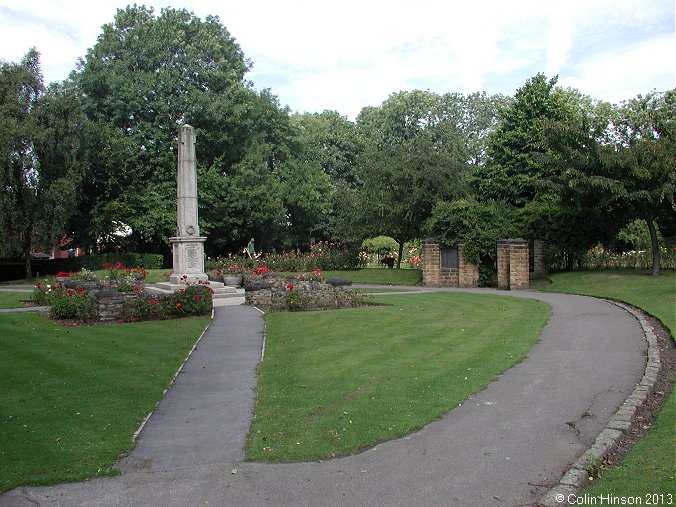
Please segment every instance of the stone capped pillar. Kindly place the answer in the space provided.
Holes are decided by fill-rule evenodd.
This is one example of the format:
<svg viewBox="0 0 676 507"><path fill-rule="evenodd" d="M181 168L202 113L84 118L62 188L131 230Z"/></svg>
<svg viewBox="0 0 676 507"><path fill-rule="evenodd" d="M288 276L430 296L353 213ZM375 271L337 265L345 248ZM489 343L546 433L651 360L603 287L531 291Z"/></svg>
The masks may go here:
<svg viewBox="0 0 676 507"><path fill-rule="evenodd" d="M170 278L170 282L176 284L195 283L199 281L206 282L208 278L204 271L204 243L207 238L199 235L197 191L195 145L195 135L194 128L189 125L184 125L179 128L177 171L177 228L175 237L170 238L173 254L173 273Z"/></svg>
<svg viewBox="0 0 676 507"><path fill-rule="evenodd" d="M441 281L440 250L440 244L436 241L431 239L423 240L423 285L428 286L439 286Z"/></svg>
<svg viewBox="0 0 676 507"><path fill-rule="evenodd" d="M498 241L497 245L498 263L498 287L502 289L519 290L524 290L529 288L529 250L527 241L520 239L507 239Z"/></svg>
<svg viewBox="0 0 676 507"><path fill-rule="evenodd" d="M510 282L509 281L510 290L527 290L529 287L529 250L528 243L524 240L512 240L509 246L509 258L510 268L509 272Z"/></svg>
<svg viewBox="0 0 676 507"><path fill-rule="evenodd" d="M509 275L510 269L509 240L500 240L497 244L497 267L498 289L510 289L510 277Z"/></svg>

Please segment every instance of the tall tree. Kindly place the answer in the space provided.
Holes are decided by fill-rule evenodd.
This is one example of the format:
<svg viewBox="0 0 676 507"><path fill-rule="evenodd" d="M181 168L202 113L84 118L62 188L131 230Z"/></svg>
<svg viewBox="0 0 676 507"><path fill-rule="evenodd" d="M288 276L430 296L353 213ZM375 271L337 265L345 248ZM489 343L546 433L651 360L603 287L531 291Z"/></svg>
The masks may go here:
<svg viewBox="0 0 676 507"><path fill-rule="evenodd" d="M652 275L659 275L660 255L656 226L662 230L663 236L670 238L676 234L676 88L665 92L653 92L639 96L624 103L614 124L610 130L615 143L607 143L602 150L602 159L606 169L602 183L611 193L617 203L629 211L630 217L644 220L650 233L652 248Z"/></svg>
<svg viewBox="0 0 676 507"><path fill-rule="evenodd" d="M45 93L38 52L32 48L19 64L3 62L0 66L0 206L0 254L7 256L21 256L25 262L26 277L31 278L30 254L33 247L50 245L59 240L68 232L68 222L75 213L82 175L86 165L84 122L79 106L79 100L73 91L54 85Z"/></svg>
<svg viewBox="0 0 676 507"><path fill-rule="evenodd" d="M82 91L87 114L97 125L91 172L87 184L92 209L89 236L93 239L109 232L119 221L131 227L130 246L140 249L166 249L175 227L175 144L178 124L189 123L195 127L198 141L196 151L199 166L220 178L227 178L243 171L262 171L257 183L265 185L265 179L277 169L286 149L283 138L288 136L288 114L267 91L256 93L243 78L250 66L236 42L217 17L209 15L203 20L184 10L165 8L156 16L152 8L134 6L118 11L113 22L105 25L94 47L90 49L74 77ZM228 224L216 222L238 221L239 217L223 214L218 218L200 203L206 222L206 229L228 229ZM200 184L201 190L221 200L229 195L213 194L233 187L211 177L203 182L212 184L211 190ZM249 220L250 226L230 229L248 234L251 227L277 221L268 208L266 220Z"/></svg>
<svg viewBox="0 0 676 507"><path fill-rule="evenodd" d="M466 155L461 132L456 125L455 118L449 115L444 99L433 92L416 91L395 93L378 108L365 108L358 117L357 124L364 138L365 146L358 163L358 175L361 185L358 192L354 226L366 236L387 235L397 240L400 246L399 259L400 263L404 242L420 235L425 221L430 215L434 204L441 199L450 199L462 195L466 164Z"/></svg>
<svg viewBox="0 0 676 507"><path fill-rule="evenodd" d="M566 110L562 96L554 91L557 78L548 79L542 74L537 74L518 90L513 101L503 110L499 124L488 140L488 163L478 166L475 171L474 185L481 199L503 201L518 207L523 206L537 197L539 190L539 180L552 176L538 159L539 155L546 152L547 148L544 132L545 123L553 121L557 122L564 121Z"/></svg>

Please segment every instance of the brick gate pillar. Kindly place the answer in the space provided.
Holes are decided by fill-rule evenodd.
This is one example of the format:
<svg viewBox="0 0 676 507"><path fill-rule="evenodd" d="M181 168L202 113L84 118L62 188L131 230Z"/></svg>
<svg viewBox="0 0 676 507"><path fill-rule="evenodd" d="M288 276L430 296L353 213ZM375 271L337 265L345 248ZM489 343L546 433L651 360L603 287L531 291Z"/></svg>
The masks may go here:
<svg viewBox="0 0 676 507"><path fill-rule="evenodd" d="M519 239L517 240L512 240L509 246L509 262L510 266L509 273L509 284L510 290L527 290L529 287L529 251L528 242L524 240Z"/></svg>
<svg viewBox="0 0 676 507"><path fill-rule="evenodd" d="M437 241L429 239L423 241L423 261L422 265L423 269L423 285L428 286L439 286L441 282L441 278L440 245Z"/></svg>
<svg viewBox="0 0 676 507"><path fill-rule="evenodd" d="M497 266L498 288L501 289L509 289L510 285L510 278L509 274L510 268L510 261L509 240L499 240L497 244Z"/></svg>

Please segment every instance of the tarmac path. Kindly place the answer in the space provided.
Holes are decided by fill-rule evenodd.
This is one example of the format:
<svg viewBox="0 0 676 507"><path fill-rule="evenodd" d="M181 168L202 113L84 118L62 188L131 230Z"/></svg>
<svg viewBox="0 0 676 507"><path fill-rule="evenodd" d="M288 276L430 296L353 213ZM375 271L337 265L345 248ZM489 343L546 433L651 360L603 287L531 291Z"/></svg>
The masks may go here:
<svg viewBox="0 0 676 507"><path fill-rule="evenodd" d="M632 392L644 373L647 346L639 322L623 309L600 299L562 294L476 290L465 291L541 299L552 306L552 316L526 359L436 422L407 437L383 443L361 454L322 462L271 464L242 462L242 447L254 405L255 367L260 359L263 340L263 322L257 309L247 306L217 308L215 319L141 433L135 450L119 465L125 472L122 476L47 487L19 488L0 496L0 506L275 506L279 505L334 506L414 505L419 506L514 506L534 504L592 443L616 410Z"/></svg>

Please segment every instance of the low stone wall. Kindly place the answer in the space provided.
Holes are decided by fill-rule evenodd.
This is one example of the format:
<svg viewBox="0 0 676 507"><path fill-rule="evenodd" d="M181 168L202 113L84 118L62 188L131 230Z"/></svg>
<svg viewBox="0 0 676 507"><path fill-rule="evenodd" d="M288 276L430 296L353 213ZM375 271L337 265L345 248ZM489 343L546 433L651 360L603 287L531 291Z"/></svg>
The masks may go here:
<svg viewBox="0 0 676 507"><path fill-rule="evenodd" d="M95 307L98 317L98 321L103 322L117 321L123 318L125 304L133 300L138 299L139 295L135 292L121 292L103 289L101 290L92 291L92 296L95 303Z"/></svg>
<svg viewBox="0 0 676 507"><path fill-rule="evenodd" d="M350 280L332 279L321 282L300 280L293 277L282 277L278 275L265 275L260 277L250 278L245 281L245 303L252 305L268 311L290 311L319 310L343 308L350 308L359 305L355 302Z"/></svg>

